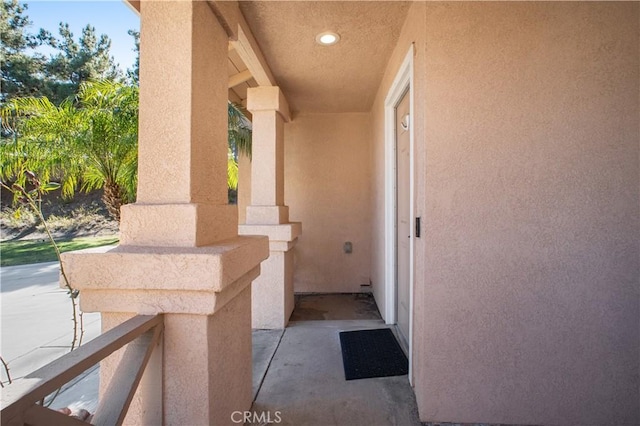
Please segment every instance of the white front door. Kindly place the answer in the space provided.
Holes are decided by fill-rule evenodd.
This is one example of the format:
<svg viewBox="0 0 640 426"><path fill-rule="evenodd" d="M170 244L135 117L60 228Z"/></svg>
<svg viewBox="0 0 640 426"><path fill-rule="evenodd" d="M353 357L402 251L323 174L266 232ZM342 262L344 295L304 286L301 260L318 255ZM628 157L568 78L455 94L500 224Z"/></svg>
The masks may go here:
<svg viewBox="0 0 640 426"><path fill-rule="evenodd" d="M409 129L410 113L410 99L408 88L397 106L395 112L396 166L396 245L397 249L396 270L396 288L397 294L396 301L397 324L399 330L407 345L410 339L409 333L410 315L410 251L411 237L410 188L410 133Z"/></svg>

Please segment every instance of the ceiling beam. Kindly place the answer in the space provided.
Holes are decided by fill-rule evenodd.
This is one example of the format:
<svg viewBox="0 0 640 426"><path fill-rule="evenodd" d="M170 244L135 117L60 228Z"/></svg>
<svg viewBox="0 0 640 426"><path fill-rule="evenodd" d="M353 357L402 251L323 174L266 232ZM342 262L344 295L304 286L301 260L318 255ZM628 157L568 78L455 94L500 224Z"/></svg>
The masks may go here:
<svg viewBox="0 0 640 426"><path fill-rule="evenodd" d="M237 1L231 1L209 0L208 3L223 28L227 33L230 40L230 45L234 47L236 51L247 67L256 81L261 86L277 86L277 83L259 46L249 26L241 12Z"/></svg>
<svg viewBox="0 0 640 426"><path fill-rule="evenodd" d="M259 86L277 86L277 83L257 43L249 29L245 30L242 26L238 26L238 41L231 41L240 57L251 72Z"/></svg>
<svg viewBox="0 0 640 426"><path fill-rule="evenodd" d="M253 77L250 71L246 70L230 76L229 77L228 87L231 88L239 85L248 81L252 79Z"/></svg>

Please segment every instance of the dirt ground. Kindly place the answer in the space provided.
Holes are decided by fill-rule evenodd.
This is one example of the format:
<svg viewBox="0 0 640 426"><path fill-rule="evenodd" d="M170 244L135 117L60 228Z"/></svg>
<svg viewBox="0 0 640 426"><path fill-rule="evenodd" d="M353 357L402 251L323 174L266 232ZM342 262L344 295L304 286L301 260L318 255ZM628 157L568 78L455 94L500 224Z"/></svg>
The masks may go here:
<svg viewBox="0 0 640 426"><path fill-rule="evenodd" d="M55 237L62 239L87 236L99 236L114 235L118 233L118 222L111 218L101 200L102 190L97 190L87 194L78 192L71 200L64 199L58 190L48 194L42 199L42 211ZM12 194L2 189L1 194L0 223L0 240L26 240L46 238L46 234L34 215L27 206L20 206L13 203Z"/></svg>

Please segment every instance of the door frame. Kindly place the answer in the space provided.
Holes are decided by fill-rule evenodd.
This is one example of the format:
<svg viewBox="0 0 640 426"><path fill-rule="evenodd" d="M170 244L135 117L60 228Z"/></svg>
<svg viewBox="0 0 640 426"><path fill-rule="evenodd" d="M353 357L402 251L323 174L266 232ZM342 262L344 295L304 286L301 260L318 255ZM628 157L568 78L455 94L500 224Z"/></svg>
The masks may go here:
<svg viewBox="0 0 640 426"><path fill-rule="evenodd" d="M413 67L414 44L412 43L388 91L385 101L385 240L385 320L386 324L397 324L396 275L397 257L396 242L396 148L395 109L408 89L411 116L409 120L410 142L410 170L409 199L410 220L409 287L409 336L407 336L409 348L409 380L412 384L413 322L414 253L415 238L414 191L414 94Z"/></svg>

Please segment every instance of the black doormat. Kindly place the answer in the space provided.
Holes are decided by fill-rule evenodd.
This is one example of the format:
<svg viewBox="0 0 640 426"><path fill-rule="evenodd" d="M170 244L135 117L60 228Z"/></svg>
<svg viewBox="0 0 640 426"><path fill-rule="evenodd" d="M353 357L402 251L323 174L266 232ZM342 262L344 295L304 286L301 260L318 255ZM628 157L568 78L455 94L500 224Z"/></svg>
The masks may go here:
<svg viewBox="0 0 640 426"><path fill-rule="evenodd" d="M346 380L403 375L408 374L408 361L398 342L389 328L380 329L340 332L340 338L345 376Z"/></svg>

